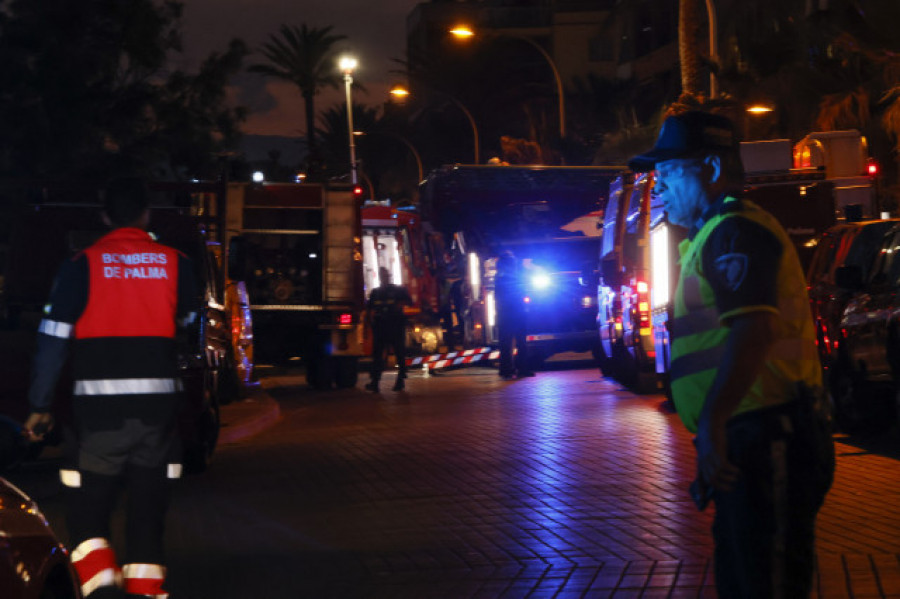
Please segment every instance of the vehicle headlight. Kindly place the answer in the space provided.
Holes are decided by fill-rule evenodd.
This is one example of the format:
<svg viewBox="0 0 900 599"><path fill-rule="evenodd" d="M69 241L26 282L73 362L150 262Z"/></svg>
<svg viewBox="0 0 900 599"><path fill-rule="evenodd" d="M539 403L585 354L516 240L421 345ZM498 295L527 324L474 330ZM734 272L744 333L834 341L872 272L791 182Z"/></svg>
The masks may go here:
<svg viewBox="0 0 900 599"><path fill-rule="evenodd" d="M531 280L532 286L536 289L544 289L549 287L552 283L551 277L545 273L539 273L532 276Z"/></svg>

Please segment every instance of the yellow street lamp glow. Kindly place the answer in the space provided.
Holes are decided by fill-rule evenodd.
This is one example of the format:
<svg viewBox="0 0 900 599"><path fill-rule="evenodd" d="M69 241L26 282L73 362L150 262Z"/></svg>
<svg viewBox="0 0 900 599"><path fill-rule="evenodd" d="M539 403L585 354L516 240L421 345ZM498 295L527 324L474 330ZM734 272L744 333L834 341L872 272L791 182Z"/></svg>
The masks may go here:
<svg viewBox="0 0 900 599"><path fill-rule="evenodd" d="M773 111L772 107L764 105L752 105L747 108L747 112L754 114L763 114L768 113Z"/></svg>
<svg viewBox="0 0 900 599"><path fill-rule="evenodd" d="M410 94L409 90L399 85L392 88L389 93L396 98L400 99L408 97Z"/></svg>
<svg viewBox="0 0 900 599"><path fill-rule="evenodd" d="M451 29L450 28L450 33L454 36L461 39L467 39L473 37L475 34L471 27L464 25L458 25Z"/></svg>
<svg viewBox="0 0 900 599"><path fill-rule="evenodd" d="M346 74L352 74L358 66L358 62L357 59L351 56L342 56L339 60L339 67L342 72Z"/></svg>

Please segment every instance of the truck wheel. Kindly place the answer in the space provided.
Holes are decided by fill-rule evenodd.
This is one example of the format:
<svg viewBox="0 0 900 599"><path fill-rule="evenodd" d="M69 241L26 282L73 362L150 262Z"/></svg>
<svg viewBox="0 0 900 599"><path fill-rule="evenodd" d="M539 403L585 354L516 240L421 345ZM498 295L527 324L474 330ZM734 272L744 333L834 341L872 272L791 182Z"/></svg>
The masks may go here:
<svg viewBox="0 0 900 599"><path fill-rule="evenodd" d="M358 381L358 359L354 356L344 356L335 358L336 365L335 370L335 383L337 387L341 389L352 388L356 386Z"/></svg>
<svg viewBox="0 0 900 599"><path fill-rule="evenodd" d="M330 356L318 356L311 359L306 362L306 375L307 383L313 388L317 390L326 390L331 389L335 376L335 359Z"/></svg>
<svg viewBox="0 0 900 599"><path fill-rule="evenodd" d="M228 351L224 356L221 370L219 372L218 397L217 397L219 405L226 405L240 398L241 392L241 381L235 363L232 352Z"/></svg>
<svg viewBox="0 0 900 599"><path fill-rule="evenodd" d="M635 385L635 392L642 395L657 393L660 391L659 377L655 371L639 371L636 376Z"/></svg>
<svg viewBox="0 0 900 599"><path fill-rule="evenodd" d="M614 378L620 383L629 388L633 388L637 381L638 370L634 359L621 341L617 341L612 347L611 368Z"/></svg>
<svg viewBox="0 0 900 599"><path fill-rule="evenodd" d="M543 352L529 352L526 362L529 369L533 372L541 370L547 357Z"/></svg>
<svg viewBox="0 0 900 599"><path fill-rule="evenodd" d="M613 377L614 375L612 366L612 362L609 357L607 357L603 348L602 344L598 343L592 347L591 352L597 367L600 371L601 375L607 377Z"/></svg>
<svg viewBox="0 0 900 599"><path fill-rule="evenodd" d="M838 362L830 369L830 387L836 421L839 427L843 432L850 433L859 432L869 418L863 405L865 399L861 384L845 364Z"/></svg>

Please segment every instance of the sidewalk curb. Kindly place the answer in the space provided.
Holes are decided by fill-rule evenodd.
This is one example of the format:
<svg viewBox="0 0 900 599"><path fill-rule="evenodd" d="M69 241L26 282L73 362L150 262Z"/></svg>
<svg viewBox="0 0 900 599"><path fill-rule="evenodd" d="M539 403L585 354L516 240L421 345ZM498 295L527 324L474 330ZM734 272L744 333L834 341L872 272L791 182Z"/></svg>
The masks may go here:
<svg viewBox="0 0 900 599"><path fill-rule="evenodd" d="M231 444L247 439L261 432L276 423L281 418L280 405L257 383L247 390L247 397L222 407L221 412L221 427L218 440L218 444Z"/></svg>

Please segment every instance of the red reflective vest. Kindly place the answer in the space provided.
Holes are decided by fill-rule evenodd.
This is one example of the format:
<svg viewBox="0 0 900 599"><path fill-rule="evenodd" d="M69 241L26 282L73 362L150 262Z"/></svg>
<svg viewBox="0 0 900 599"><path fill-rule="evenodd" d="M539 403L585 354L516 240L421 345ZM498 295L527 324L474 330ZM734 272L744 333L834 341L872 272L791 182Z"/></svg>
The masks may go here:
<svg viewBox="0 0 900 599"><path fill-rule="evenodd" d="M86 308L75 325L75 339L105 337L174 337L178 279L178 251L153 241L148 233L136 228L121 228L111 232L84 251L89 267L89 292Z"/></svg>

